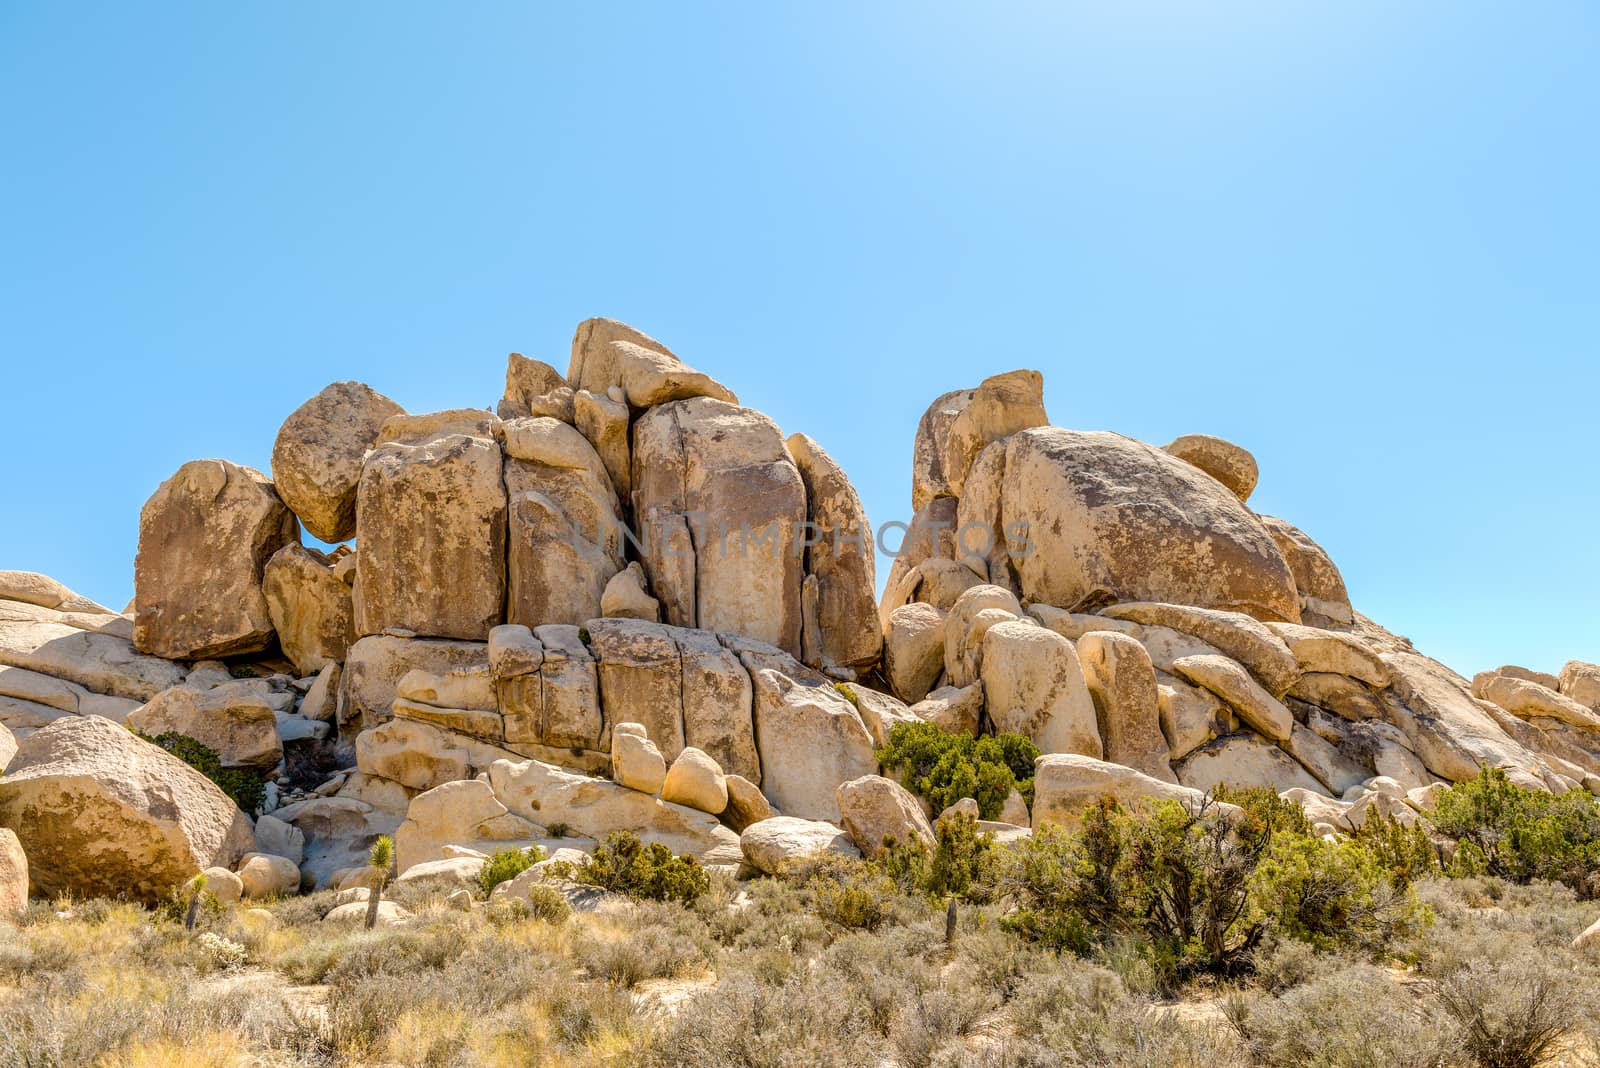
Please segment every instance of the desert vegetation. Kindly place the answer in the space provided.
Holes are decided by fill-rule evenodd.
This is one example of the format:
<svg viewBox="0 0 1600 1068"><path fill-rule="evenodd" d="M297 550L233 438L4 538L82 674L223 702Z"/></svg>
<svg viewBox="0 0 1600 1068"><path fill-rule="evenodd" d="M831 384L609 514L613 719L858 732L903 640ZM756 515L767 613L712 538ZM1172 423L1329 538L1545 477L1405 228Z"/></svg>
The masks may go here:
<svg viewBox="0 0 1600 1068"><path fill-rule="evenodd" d="M1593 800L1536 799L1488 773L1441 796L1439 825L1453 836L1420 839L1391 824L1335 841L1316 836L1297 807L1264 789L1221 791L1206 807L1091 805L1076 830L1047 827L1036 837L1001 847L960 811L938 821L937 842L894 842L874 861L823 853L793 865L782 876L740 880L619 832L584 865L553 861L525 895L491 892L538 861L536 852L497 854L464 911L458 882L400 880L384 892L413 918L373 929L323 920L351 891L290 897L255 908L221 906L203 884L190 884L157 909L103 900L35 902L13 923L0 925L0 1063L23 1066L278 1065L893 1065L1522 1066L1600 1063L1600 951L1574 947L1574 938L1594 921ZM1533 838L1558 862L1545 868L1505 860Z"/></svg>

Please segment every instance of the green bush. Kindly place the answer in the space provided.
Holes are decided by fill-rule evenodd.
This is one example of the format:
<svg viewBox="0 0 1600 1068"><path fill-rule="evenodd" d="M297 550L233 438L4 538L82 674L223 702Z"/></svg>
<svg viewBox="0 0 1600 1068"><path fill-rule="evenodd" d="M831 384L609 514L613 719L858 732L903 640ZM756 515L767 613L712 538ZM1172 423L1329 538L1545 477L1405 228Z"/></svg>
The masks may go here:
<svg viewBox="0 0 1600 1068"><path fill-rule="evenodd" d="M1456 841L1457 848L1448 873L1454 876L1494 876L1522 884L1541 879L1562 882L1584 899L1600 898L1600 800L1578 790L1560 796L1516 786L1501 769L1484 767L1476 779L1455 785L1441 793L1433 819L1438 832Z"/></svg>
<svg viewBox="0 0 1600 1068"><path fill-rule="evenodd" d="M614 831L598 845L588 864L566 866L563 870L575 880L638 899L661 901L676 901L689 905L710 891L710 874L691 856L675 855L662 843L644 844L630 831Z"/></svg>
<svg viewBox="0 0 1600 1068"><path fill-rule="evenodd" d="M884 852L876 863L903 893L919 892L937 898L954 896L975 902L990 900L996 873L996 856L993 834L977 831L977 821L969 814L957 812L939 820L935 827L936 839L931 850L915 839L903 842L887 839Z"/></svg>
<svg viewBox="0 0 1600 1068"><path fill-rule="evenodd" d="M824 920L852 930L875 930L894 917L897 887L878 864L830 853L805 860L785 873L800 885L809 909Z"/></svg>
<svg viewBox="0 0 1600 1068"><path fill-rule="evenodd" d="M1429 922L1430 916L1409 890L1409 884L1396 879L1373 851L1357 838L1330 842L1308 835L1276 835L1254 874L1251 891L1279 935L1305 942L1320 950L1350 948L1375 953L1397 938L1407 937Z"/></svg>
<svg viewBox="0 0 1600 1068"><path fill-rule="evenodd" d="M1033 787L1033 762L1040 755L1037 746L1021 735L1006 733L978 738L963 734L949 734L931 723L903 722L892 727L888 744L876 754L886 771L900 772L907 787L928 801L937 813L967 796L977 800L982 818L993 819L999 814L1013 787L1031 804Z"/></svg>
<svg viewBox="0 0 1600 1068"><path fill-rule="evenodd" d="M480 872L479 881L482 892L487 898L499 884L515 878L534 864L544 859L544 850L539 845L523 848L509 848L496 851L486 862Z"/></svg>
<svg viewBox="0 0 1600 1068"><path fill-rule="evenodd" d="M263 806L265 795L265 781L261 776L241 769L223 768L218 752L190 737L174 732L165 732L153 737L135 731L136 736L172 754L216 784L244 812L252 815Z"/></svg>

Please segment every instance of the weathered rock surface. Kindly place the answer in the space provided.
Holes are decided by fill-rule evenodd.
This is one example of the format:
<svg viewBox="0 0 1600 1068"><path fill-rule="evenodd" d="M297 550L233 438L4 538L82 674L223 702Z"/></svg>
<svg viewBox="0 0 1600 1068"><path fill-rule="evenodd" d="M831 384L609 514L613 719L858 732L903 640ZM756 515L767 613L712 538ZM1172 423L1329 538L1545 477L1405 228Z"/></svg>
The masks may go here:
<svg viewBox="0 0 1600 1068"><path fill-rule="evenodd" d="M1566 663L1561 670L1558 681L1559 691L1564 695L1593 711L1600 712L1600 665L1573 660Z"/></svg>
<svg viewBox="0 0 1600 1068"><path fill-rule="evenodd" d="M678 755L667 770L660 791L663 800L703 811L713 815L720 815L728 805L728 793L725 775L719 765L704 752L688 745Z"/></svg>
<svg viewBox="0 0 1600 1068"><path fill-rule="evenodd" d="M613 727L611 739L612 776L619 785L653 796L660 793L664 785L667 768L666 762L656 743L651 739L641 724L626 722L617 724Z"/></svg>
<svg viewBox="0 0 1600 1068"><path fill-rule="evenodd" d="M26 738L0 782L0 825L14 829L28 858L31 884L39 895L71 894L81 897L124 895L154 901L207 867L231 867L254 843L250 822L215 785L172 755L139 740L122 727L98 716L67 717Z"/></svg>
<svg viewBox="0 0 1600 1068"><path fill-rule="evenodd" d="M978 682L963 688L943 687L928 694L926 698L911 707L911 711L921 719L934 724L947 733L978 735L985 702L982 684Z"/></svg>
<svg viewBox="0 0 1600 1068"><path fill-rule="evenodd" d="M301 873L295 862L283 857L259 853L249 853L244 857L236 873L241 883L243 896L252 900L266 900L295 894L300 890Z"/></svg>
<svg viewBox="0 0 1600 1068"><path fill-rule="evenodd" d="M480 778L446 783L418 794L410 801L405 820L394 834L397 870L403 874L417 865L447 858L446 846L465 846L487 852L513 845L527 845L544 835L544 828L510 811L495 796L489 784Z"/></svg>
<svg viewBox="0 0 1600 1068"><path fill-rule="evenodd" d="M871 737L854 706L830 685L807 686L773 669L753 672L755 699L755 736L762 763L762 791L782 813L804 819L838 820L840 816L835 794L838 784L879 771Z"/></svg>
<svg viewBox="0 0 1600 1068"><path fill-rule="evenodd" d="M1164 451L1192 465L1220 482L1238 497L1241 502L1247 502L1258 481L1259 469L1254 457L1245 449L1221 438L1203 434L1192 434L1179 437L1164 447Z"/></svg>
<svg viewBox="0 0 1600 1068"><path fill-rule="evenodd" d="M354 639L352 589L335 571L333 559L317 550L290 543L277 551L268 562L263 573L263 589L271 620L283 652L301 675L312 675L328 665L343 662Z"/></svg>
<svg viewBox="0 0 1600 1068"><path fill-rule="evenodd" d="M771 818L777 814L758 786L742 776L731 774L724 779L728 795L728 805L721 814L721 820L736 832L741 832L753 824Z"/></svg>
<svg viewBox="0 0 1600 1068"><path fill-rule="evenodd" d="M1097 758L1103 754L1095 707L1072 643L1051 631L1030 622L1012 621L999 623L989 628L983 639L982 682L989 719L997 731L1017 733L1031 739L1045 753L1076 753Z"/></svg>
<svg viewBox="0 0 1600 1068"><path fill-rule="evenodd" d="M1302 670L1296 657L1283 639L1262 623L1243 613L1221 611L1176 604L1142 603L1125 603L1106 608L1102 614L1115 619L1132 621L1148 627L1164 627L1198 638L1218 651L1244 665L1270 694L1278 698L1291 686Z"/></svg>
<svg viewBox="0 0 1600 1068"><path fill-rule="evenodd" d="M27 906L30 885L27 858L15 832L0 826L0 919L7 918L24 910ZM0 760L0 769L5 765Z"/></svg>
<svg viewBox="0 0 1600 1068"><path fill-rule="evenodd" d="M1324 549L1300 529L1279 518L1262 515L1257 518L1268 531L1291 569L1302 613L1302 622L1314 626L1349 627L1354 621L1354 614L1342 575Z"/></svg>
<svg viewBox="0 0 1600 1068"><path fill-rule="evenodd" d="M1078 640L1076 648L1082 672L1093 702L1106 760L1130 767L1156 778L1171 782L1177 781L1169 763L1169 744L1161 729L1160 697L1154 668L1145 647L1129 636L1108 632L1091 632Z"/></svg>
<svg viewBox="0 0 1600 1068"><path fill-rule="evenodd" d="M1543 717L1592 731L1600 731L1600 716L1582 704L1539 683L1507 675L1493 675L1483 680L1481 686L1475 681L1472 688L1474 695L1490 701L1514 715L1524 719Z"/></svg>
<svg viewBox="0 0 1600 1068"><path fill-rule="evenodd" d="M62 612L112 615L111 610L77 593L58 581L41 573L17 570L0 570L0 600L15 601Z"/></svg>
<svg viewBox="0 0 1600 1068"><path fill-rule="evenodd" d="M611 480L599 454L581 433L566 423L547 417L510 420L504 424L504 480L508 504L507 621L532 626L543 624L580 624L601 614L603 596L609 582L623 568L622 525Z"/></svg>
<svg viewBox="0 0 1600 1068"><path fill-rule="evenodd" d="M1292 714L1285 706L1260 686L1237 662L1222 656L1203 655L1181 658L1173 663L1174 672L1188 681L1208 690L1223 700L1247 723L1269 739L1280 741L1288 739L1294 721Z"/></svg>
<svg viewBox="0 0 1600 1068"><path fill-rule="evenodd" d="M489 438L446 433L414 444L385 443L367 457L358 492L358 551L353 599L356 633L369 636L390 628L404 628L418 635L481 640L503 619L506 584L506 499L500 448Z"/></svg>
<svg viewBox="0 0 1600 1068"><path fill-rule="evenodd" d="M801 654L803 555L794 550L807 515L805 486L776 425L761 413L711 398L699 397L653 407L635 423L633 434L633 512L636 523L646 526L649 548L643 561L669 624L736 633ZM670 531L673 516L688 526L690 557L679 557Z"/></svg>
<svg viewBox="0 0 1600 1068"><path fill-rule="evenodd" d="M1235 786L1271 785L1278 792L1293 789L1304 789L1314 793L1328 793L1328 789L1295 760L1277 747L1253 734L1243 733L1221 738L1191 753L1177 768L1179 782L1198 791L1208 791L1220 784Z"/></svg>
<svg viewBox="0 0 1600 1068"><path fill-rule="evenodd" d="M896 608L889 618L884 649L885 672L892 691L902 700L912 704L922 700L934 686L944 669L946 621L948 613L928 604L918 602Z"/></svg>
<svg viewBox="0 0 1600 1068"><path fill-rule="evenodd" d="M864 856L875 857L892 841L906 844L914 838L926 848L930 848L935 840L932 827L915 797L897 782L879 775L868 775L840 784L836 791L836 800L846 833Z"/></svg>
<svg viewBox="0 0 1600 1068"><path fill-rule="evenodd" d="M135 613L133 641L138 651L171 659L199 659L260 651L270 644L274 632L261 583L265 564L276 551L299 537L295 519L263 474L223 460L196 460L184 465L152 494L141 511L139 545L135 566Z"/></svg>
<svg viewBox="0 0 1600 1068"><path fill-rule="evenodd" d="M868 667L879 659L883 641L878 629L874 561L874 535L858 494L840 465L816 442L805 434L795 433L785 443L802 477L807 503L805 567L808 582L815 579L816 595L809 626L803 629L804 660L813 666Z"/></svg>
<svg viewBox="0 0 1600 1068"><path fill-rule="evenodd" d="M845 832L831 823L787 816L777 816L751 825L738 837L743 859L760 872L771 875L780 874L790 865L828 853L834 853L848 857L859 857L860 853Z"/></svg>
<svg viewBox="0 0 1600 1068"><path fill-rule="evenodd" d="M365 452L373 447L386 420L405 411L399 405L358 381L334 382L296 409L281 426L274 443L271 464L277 493L313 536L328 544L345 541L356 535L356 498Z"/></svg>
<svg viewBox="0 0 1600 1068"><path fill-rule="evenodd" d="M411 671L419 670L434 674L483 670L487 663L487 646L481 642L410 638L384 634L362 638L352 645L339 680L338 720L343 730L353 735L362 728L381 725L393 717L392 709L399 681Z"/></svg>
<svg viewBox="0 0 1600 1068"><path fill-rule="evenodd" d="M1002 509L1006 525L1025 524L1032 551L1011 553L1026 598L1071 610L1091 609L1118 601L1167 602L1243 612L1260 619L1299 622L1298 594L1288 565L1268 532L1241 502L1213 479L1188 464L1149 445L1114 434L1045 427L1022 430L1007 443Z"/></svg>
<svg viewBox="0 0 1600 1068"><path fill-rule="evenodd" d="M275 709L257 686L240 680L201 690L184 684L164 691L127 717L127 726L151 738L170 732L190 737L216 751L224 766L269 771L283 759Z"/></svg>
<svg viewBox="0 0 1600 1068"><path fill-rule="evenodd" d="M1197 806L1204 798L1202 791L1152 778L1130 768L1077 754L1046 754L1035 761L1035 781L1032 825L1035 830L1047 823L1056 823L1072 829L1080 824L1086 808L1109 796L1127 805L1147 801L1175 800Z"/></svg>

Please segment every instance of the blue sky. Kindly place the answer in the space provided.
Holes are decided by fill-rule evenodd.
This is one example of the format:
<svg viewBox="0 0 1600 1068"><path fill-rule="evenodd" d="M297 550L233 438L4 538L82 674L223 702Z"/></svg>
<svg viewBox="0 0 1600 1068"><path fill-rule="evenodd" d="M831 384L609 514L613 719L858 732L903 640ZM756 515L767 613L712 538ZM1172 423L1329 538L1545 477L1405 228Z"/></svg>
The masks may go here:
<svg viewBox="0 0 1600 1068"><path fill-rule="evenodd" d="M1600 391L1600 9L1589 3L1449 3L567 4L0 4L0 404L0 566L42 570L118 608L130 597L139 505L184 460L219 455L266 470L277 425L328 381L357 377L414 410L494 403L511 349L565 366L573 325L597 313L634 322L791 430L809 431L847 467L875 522L907 518L914 422L934 395L1016 366L1041 369L1053 422L1165 441L1184 432L1215 432L1253 450L1263 474L1253 505L1296 522L1333 553L1360 609L1467 672L1509 661L1552 670L1570 656L1600 661L1600 501L1595 494Z"/></svg>

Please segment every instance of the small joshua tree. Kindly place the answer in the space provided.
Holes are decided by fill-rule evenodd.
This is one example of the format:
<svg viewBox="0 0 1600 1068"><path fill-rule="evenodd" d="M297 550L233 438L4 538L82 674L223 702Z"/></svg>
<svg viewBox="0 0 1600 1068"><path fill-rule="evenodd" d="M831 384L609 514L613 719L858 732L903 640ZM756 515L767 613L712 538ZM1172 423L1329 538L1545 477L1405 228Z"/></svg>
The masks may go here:
<svg viewBox="0 0 1600 1068"><path fill-rule="evenodd" d="M196 924L199 912L208 882L207 876L202 872L189 881L186 888L189 892L190 898L184 922L186 930L192 931Z"/></svg>
<svg viewBox="0 0 1600 1068"><path fill-rule="evenodd" d="M372 930L376 924L383 890L390 878L391 870L395 860L394 843L390 836L379 836L372 846L369 855L369 866L377 872L369 889L368 908L365 921L365 929Z"/></svg>

